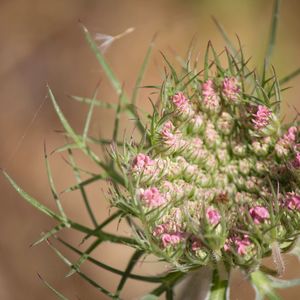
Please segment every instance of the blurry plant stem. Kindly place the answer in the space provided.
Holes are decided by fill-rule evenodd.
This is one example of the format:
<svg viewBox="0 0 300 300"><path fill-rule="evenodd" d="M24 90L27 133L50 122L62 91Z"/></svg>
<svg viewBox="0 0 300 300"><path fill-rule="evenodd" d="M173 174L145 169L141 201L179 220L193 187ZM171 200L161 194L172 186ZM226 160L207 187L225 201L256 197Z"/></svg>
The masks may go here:
<svg viewBox="0 0 300 300"><path fill-rule="evenodd" d="M229 273L223 264L216 265L216 268L212 270L210 267L203 267L198 270L191 273L183 283L180 292L176 298L178 300L191 300L189 299L198 300L224 300L229 299Z"/></svg>

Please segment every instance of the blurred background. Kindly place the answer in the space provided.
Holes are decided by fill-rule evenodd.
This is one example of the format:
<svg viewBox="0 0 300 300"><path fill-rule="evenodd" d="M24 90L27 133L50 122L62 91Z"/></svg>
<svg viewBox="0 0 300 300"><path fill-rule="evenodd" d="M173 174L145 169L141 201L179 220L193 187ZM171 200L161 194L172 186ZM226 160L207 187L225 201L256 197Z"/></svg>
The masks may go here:
<svg viewBox="0 0 300 300"><path fill-rule="evenodd" d="M78 20L84 23L93 34L99 33L116 35L131 27L135 27L135 31L114 43L105 54L118 77L124 84L126 90L130 92L150 41L155 33L159 32L152 58L143 83L150 85L160 83L161 50L169 57L173 57L174 51L183 56L194 34L198 34L202 54L209 39L220 52L225 43L211 19L212 14L220 21L234 40L236 33L241 39L247 56L252 56L252 65L261 63L267 40L273 0L151 0L54 0L50 1L36 0L0 0L0 35L1 39L0 58L0 96L2 108L0 112L0 164L26 191L53 209L54 204L48 184L43 153L43 144L45 140L49 152L64 143L64 138L57 131L62 128L49 101L45 101L31 126L27 127L46 96L46 82L50 85L61 107L76 130L81 130L87 110L85 105L70 100L68 94L92 97L96 84L101 80L100 99L111 102L117 102L115 94L100 69L86 42L78 24ZM0 181L1 198L0 279L0 299L8 300L41 299L48 300L56 298L38 279L37 272L70 299L108 299L75 275L65 278L68 269L45 244L30 248L30 244L39 238L41 231L50 229L54 223L23 201L1 176ZM283 76L300 66L299 51L300 46L299 19L300 1L289 0L282 3L277 43L273 61L279 76ZM131 252L127 249L106 245L93 252L93 256L118 268L125 268L127 259ZM59 191L76 182L74 176L63 159L62 154L51 158L55 182ZM91 225L79 196L75 193L64 198L63 203L68 214L74 219ZM96 110L92 125L92 133L110 137L113 120L113 112ZM107 216L109 205L103 194L102 187L96 184L87 190L99 220ZM286 118L291 118L295 113L292 106L300 107L299 99L300 89L300 77L289 84L294 87L283 94ZM86 273L109 289L115 289L118 278L87 264L82 267ZM233 280L232 299L253 299L254 295L240 274L234 273ZM125 290L124 299L137 299L152 286L131 281ZM286 257L287 274L283 277L290 278L300 277L300 266L295 258ZM138 102L139 108L148 109L148 90L142 90ZM299 287L281 293L284 299L299 299ZM160 271L166 266L148 265L143 270L148 274ZM69 233L63 236L78 246L81 236ZM129 234L122 222L118 231ZM82 162L85 168L95 168L87 162ZM117 223L109 229L116 231Z"/></svg>

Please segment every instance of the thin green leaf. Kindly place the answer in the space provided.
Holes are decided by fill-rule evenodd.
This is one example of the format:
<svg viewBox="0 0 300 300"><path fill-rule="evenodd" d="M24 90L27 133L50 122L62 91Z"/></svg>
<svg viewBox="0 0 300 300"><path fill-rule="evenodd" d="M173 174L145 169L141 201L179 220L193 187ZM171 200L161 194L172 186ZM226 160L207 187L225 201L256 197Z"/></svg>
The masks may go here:
<svg viewBox="0 0 300 300"><path fill-rule="evenodd" d="M119 283L116 291L116 295L119 295L123 288L125 284L131 273L131 272L141 256L143 255L143 251L137 250L136 250L129 261L122 277Z"/></svg>
<svg viewBox="0 0 300 300"><path fill-rule="evenodd" d="M45 280L44 280L40 274L37 274L40 280L58 297L58 299L64 300L68 300L68 298L67 298L53 287Z"/></svg>
<svg viewBox="0 0 300 300"><path fill-rule="evenodd" d="M48 239L64 228L66 227L65 224L66 223L62 223L58 225L57 225L47 232L46 233L42 233L42 237L38 240L29 246L32 246L30 247L36 246L41 243Z"/></svg>
<svg viewBox="0 0 300 300"><path fill-rule="evenodd" d="M280 5L281 0L275 0L274 5L272 17L270 33L269 40L266 52L265 58L266 70L270 64L271 59L273 52L276 40L276 36L278 24L279 15Z"/></svg>
<svg viewBox="0 0 300 300"><path fill-rule="evenodd" d="M114 299L115 295L106 289L101 286L89 277L80 271L78 270L76 270L77 274L84 279L91 285L101 292L110 297ZM64 263L70 267L72 267L72 263L56 248L50 243L47 244L50 246L50 247Z"/></svg>
<svg viewBox="0 0 300 300"><path fill-rule="evenodd" d="M89 216L95 228L96 226L97 228L98 224L97 221L89 202L87 195L83 186L81 185L80 185L82 181L81 180L80 173L71 150L70 148L68 151L70 162L71 162L74 174L77 181L78 187L81 193L83 201Z"/></svg>
<svg viewBox="0 0 300 300"><path fill-rule="evenodd" d="M93 250L94 251L102 242L103 241L98 239L96 240L95 240L81 256L77 261L77 262L72 265L71 270L66 276L67 277L71 276L73 274L80 269L80 267L89 257Z"/></svg>
<svg viewBox="0 0 300 300"><path fill-rule="evenodd" d="M81 24L82 29L84 33L86 39L91 49L95 55L97 60L103 69L104 71L118 95L121 95L122 91L122 86L105 59L94 40L85 26Z"/></svg>
<svg viewBox="0 0 300 300"><path fill-rule="evenodd" d="M56 203L58 209L61 215L64 218L65 222L63 223L66 223L67 217L62 206L60 199L57 194L53 179L51 170L49 162L46 148L46 144L44 144L44 154L46 166L47 173L48 179L53 197Z"/></svg>
<svg viewBox="0 0 300 300"><path fill-rule="evenodd" d="M275 292L272 286L270 279L260 271L256 271L250 274L251 283L256 293L256 300L262 300L266 297L270 300L280 300L280 298Z"/></svg>
<svg viewBox="0 0 300 300"><path fill-rule="evenodd" d="M110 177L108 177L104 175L101 174L93 176L92 177L87 179L83 181L81 181L75 185L72 186L62 191L61 193L65 193L73 191L75 191L88 185L94 182L101 180L106 180Z"/></svg>
<svg viewBox="0 0 300 300"><path fill-rule="evenodd" d="M273 288L283 289L298 286L300 285L300 279L284 280L279 279L274 277L269 276L270 280L271 280L271 284Z"/></svg>
<svg viewBox="0 0 300 300"><path fill-rule="evenodd" d="M300 74L300 68L297 69L288 75L284 77L279 81L280 85L282 85L288 82L292 79L296 77Z"/></svg>
<svg viewBox="0 0 300 300"><path fill-rule="evenodd" d="M94 103L94 106L97 106L106 109L116 109L117 106L113 103L108 103L98 99L92 99L84 97L74 96L70 96L70 98L79 102L84 103L90 105L92 104L90 103Z"/></svg>
<svg viewBox="0 0 300 300"><path fill-rule="evenodd" d="M150 57L154 46L154 42L156 37L156 35L155 35L150 43L149 47L148 48L144 59L138 74L135 85L133 91L131 99L131 103L135 106L138 95L139 90L147 67L149 62Z"/></svg>
<svg viewBox="0 0 300 300"><path fill-rule="evenodd" d="M61 110L57 103L53 94L49 86L48 87L48 91L55 110L64 128L68 134L74 141L79 147L82 147L82 141L80 136L76 134L72 128L69 124Z"/></svg>
<svg viewBox="0 0 300 300"><path fill-rule="evenodd" d="M157 283L162 281L164 277L158 276L144 276L131 273L128 276L129 278L142 281L153 283ZM99 261L89 256L87 259L90 262L96 265L97 266L116 274L123 276L124 272L118 269L114 268ZM63 244L65 246L74 252L82 256L84 253L62 239L61 238L57 238L57 240Z"/></svg>
<svg viewBox="0 0 300 300"><path fill-rule="evenodd" d="M90 104L89 110L87 116L83 131L82 138L83 142L86 143L86 141L88 133L90 126L92 116L94 108L97 95L98 89L98 87L95 92L92 100Z"/></svg>
<svg viewBox="0 0 300 300"><path fill-rule="evenodd" d="M117 211L100 224L94 229L93 233L95 233L103 228L114 220L122 214L123 213L119 210ZM83 239L81 243L84 243L88 238L92 236L92 234L87 234L89 235L86 235Z"/></svg>
<svg viewBox="0 0 300 300"><path fill-rule="evenodd" d="M159 298L157 296L150 294L144 296L140 299L143 300L156 300Z"/></svg>
<svg viewBox="0 0 300 300"><path fill-rule="evenodd" d="M2 172L6 178L23 199L24 199L30 204L39 210L53 219L66 224L66 226L70 226L74 229L86 234L90 234L91 236L95 236L102 239L104 241L109 241L115 243L131 245L136 245L136 240L126 237L118 236L100 231L95 231L83 225L76 223L69 219L66 220L62 217L48 208L44 205L32 197L22 189L17 184L3 169Z"/></svg>
<svg viewBox="0 0 300 300"><path fill-rule="evenodd" d="M119 98L119 100L115 116L114 126L113 135L112 139L114 143L117 141L119 129L120 116L122 104L122 93Z"/></svg>

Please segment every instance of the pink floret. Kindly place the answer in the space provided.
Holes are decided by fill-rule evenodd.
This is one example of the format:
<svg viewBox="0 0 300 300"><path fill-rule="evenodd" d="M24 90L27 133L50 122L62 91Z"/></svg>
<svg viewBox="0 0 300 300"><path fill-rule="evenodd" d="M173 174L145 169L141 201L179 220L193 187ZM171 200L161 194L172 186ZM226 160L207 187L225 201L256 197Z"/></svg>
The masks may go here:
<svg viewBox="0 0 300 300"><path fill-rule="evenodd" d="M297 152L294 160L292 163L293 167L297 169L299 169L300 167L300 152Z"/></svg>
<svg viewBox="0 0 300 300"><path fill-rule="evenodd" d="M152 166L154 163L154 162L149 156L142 153L140 153L133 159L132 168L135 171L141 171L148 167L148 166Z"/></svg>
<svg viewBox="0 0 300 300"><path fill-rule="evenodd" d="M254 221L255 224L259 224L263 222L265 220L270 218L269 212L268 211L265 207L261 206L256 206L252 208L250 208L249 212Z"/></svg>
<svg viewBox="0 0 300 300"><path fill-rule="evenodd" d="M182 92L178 92L172 97L172 101L177 108L181 110L184 110L186 107L188 103L188 100Z"/></svg>
<svg viewBox="0 0 300 300"><path fill-rule="evenodd" d="M142 202L144 202L145 205L149 207L157 207L165 203L166 201L166 199L160 194L159 190L155 187L152 187L145 190L142 190L140 194L140 198Z"/></svg>
<svg viewBox="0 0 300 300"><path fill-rule="evenodd" d="M175 245L180 243L183 239L183 234L181 232L171 233L173 234L166 233L162 234L161 239L163 247L165 248L170 245Z"/></svg>
<svg viewBox="0 0 300 300"><path fill-rule="evenodd" d="M235 237L234 242L237 248L237 253L240 255L245 255L247 252L247 247L251 245L251 243L247 235L243 235L245 236L241 239L242 238L236 238Z"/></svg>
<svg viewBox="0 0 300 300"><path fill-rule="evenodd" d="M212 225L214 225L218 224L221 218L221 216L219 212L213 208L211 207L209 207L206 211L206 216L209 221Z"/></svg>
<svg viewBox="0 0 300 300"><path fill-rule="evenodd" d="M254 124L254 128L258 130L263 128L267 126L269 123L269 118L272 112L265 106L261 105L259 105L257 109L257 112L252 116L254 117L252 121Z"/></svg>
<svg viewBox="0 0 300 300"><path fill-rule="evenodd" d="M293 193L287 193L287 195L285 199L285 204L289 209L293 210L295 209L300 211L300 195Z"/></svg>
<svg viewBox="0 0 300 300"><path fill-rule="evenodd" d="M238 80L234 77L229 77L231 78L225 77L222 83L222 92L223 96L229 100L234 101L235 101L238 99L240 92L240 88Z"/></svg>

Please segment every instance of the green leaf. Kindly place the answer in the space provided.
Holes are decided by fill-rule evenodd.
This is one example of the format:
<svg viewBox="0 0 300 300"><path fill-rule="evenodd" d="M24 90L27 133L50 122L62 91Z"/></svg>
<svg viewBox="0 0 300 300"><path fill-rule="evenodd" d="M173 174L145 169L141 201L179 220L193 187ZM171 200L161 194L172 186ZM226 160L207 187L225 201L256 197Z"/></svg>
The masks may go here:
<svg viewBox="0 0 300 300"><path fill-rule="evenodd" d="M273 11L272 18L270 33L269 40L265 57L266 70L267 69L270 63L273 52L275 46L277 29L278 25L279 14L280 6L280 0L275 0L274 5Z"/></svg>
<svg viewBox="0 0 300 300"><path fill-rule="evenodd" d="M157 276L144 276L131 273L128 276L129 278L142 281L153 283L157 283L162 281L165 277ZM123 276L124 272L118 269L114 268L99 261L89 256L87 259L90 262L96 265L97 266L116 274ZM69 249L78 254L82 256L84 253L62 239L58 238L56 239Z"/></svg>
<svg viewBox="0 0 300 300"><path fill-rule="evenodd" d="M81 193L83 201L89 216L95 228L96 226L97 228L98 224L97 221L89 202L87 195L83 186L81 184L80 186L81 180L81 179L78 167L77 166L71 149L68 150L68 151L70 162L71 162L73 171L78 184L79 189Z"/></svg>
<svg viewBox="0 0 300 300"><path fill-rule="evenodd" d="M65 117L57 103L53 94L49 86L48 87L48 91L55 110L64 128L70 137L74 140L75 144L79 146L80 149L83 145L81 137L78 135L77 135L68 122Z"/></svg>
<svg viewBox="0 0 300 300"><path fill-rule="evenodd" d="M46 148L46 144L44 144L44 154L46 166L48 179L53 197L56 203L58 209L61 215L64 220L64 223L67 224L67 217L62 206L60 199L57 194L53 179L51 170L49 162Z"/></svg>
<svg viewBox="0 0 300 300"><path fill-rule="evenodd" d="M280 298L275 292L270 279L265 274L260 271L256 271L250 274L250 279L253 287L256 293L256 300L262 300L266 297L270 300L280 300Z"/></svg>
<svg viewBox="0 0 300 300"><path fill-rule="evenodd" d="M280 289L282 289L294 287L300 285L300 279L284 280L283 280L269 276L269 279L270 277L272 287Z"/></svg>
<svg viewBox="0 0 300 300"><path fill-rule="evenodd" d="M117 288L116 293L118 296L122 290L134 267L137 263L138 262L140 257L143 255L143 251L142 251L139 250L135 251L128 263L128 264L120 281Z"/></svg>
<svg viewBox="0 0 300 300"><path fill-rule="evenodd" d="M89 110L87 116L82 136L83 142L86 143L86 141L88 133L90 126L92 116L94 108L97 95L98 89L98 87L95 92L92 100L90 104Z"/></svg>
<svg viewBox="0 0 300 300"><path fill-rule="evenodd" d="M131 238L120 236L115 235L101 231L95 231L83 225L76 223L69 219L66 220L61 216L54 212L38 201L32 197L18 186L16 182L2 169L2 172L6 178L14 188L20 195L25 200L40 211L52 218L74 229L86 234L100 238L104 241L109 241L115 243L130 245L136 245L136 241Z"/></svg>
<svg viewBox="0 0 300 300"><path fill-rule="evenodd" d="M144 296L140 299L143 300L156 300L159 298L157 296L150 294Z"/></svg>
<svg viewBox="0 0 300 300"><path fill-rule="evenodd" d="M156 35L155 35L150 43L149 47L148 48L144 59L138 74L135 85L133 91L132 95L131 100L132 105L135 106L138 94L139 88L140 90L141 83L143 79L146 69L148 65L151 54L154 46L154 42L156 37Z"/></svg>
<svg viewBox="0 0 300 300"><path fill-rule="evenodd" d="M39 279L58 297L58 299L64 300L68 300L68 298L67 298L62 294L54 288L45 280L44 280L40 274L38 274Z"/></svg>
<svg viewBox="0 0 300 300"><path fill-rule="evenodd" d="M66 227L65 224L66 223L62 223L58 225L52 228L52 229L45 233L42 233L42 237L38 240L29 246L32 246L30 247L36 246L44 241L48 239L64 228Z"/></svg>
<svg viewBox="0 0 300 300"><path fill-rule="evenodd" d="M115 295L106 289L101 286L89 277L80 271L78 270L76 270L77 274L84 279L91 285L93 286L98 290L108 296L114 299L115 299ZM56 248L51 244L49 242L48 244L50 247L64 263L70 267L72 267L72 263Z"/></svg>
<svg viewBox="0 0 300 300"><path fill-rule="evenodd" d="M106 109L113 109L115 110L117 106L113 103L108 103L98 99L92 99L84 97L74 96L70 96L70 98L79 102L84 103L90 105L91 105L93 102L95 107L96 106Z"/></svg>
<svg viewBox="0 0 300 300"><path fill-rule="evenodd" d="M291 73L284 77L279 81L280 85L282 85L288 82L292 79L296 77L300 74L300 68L297 69Z"/></svg>

